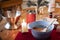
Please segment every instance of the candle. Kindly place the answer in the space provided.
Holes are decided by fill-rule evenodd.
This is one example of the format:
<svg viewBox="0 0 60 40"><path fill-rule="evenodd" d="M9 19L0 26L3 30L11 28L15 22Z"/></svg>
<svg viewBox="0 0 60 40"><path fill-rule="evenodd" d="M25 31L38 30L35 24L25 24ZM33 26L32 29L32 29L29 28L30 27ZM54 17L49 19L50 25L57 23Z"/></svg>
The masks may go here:
<svg viewBox="0 0 60 40"><path fill-rule="evenodd" d="M22 32L28 32L28 29L27 24L23 18L22 27Z"/></svg>

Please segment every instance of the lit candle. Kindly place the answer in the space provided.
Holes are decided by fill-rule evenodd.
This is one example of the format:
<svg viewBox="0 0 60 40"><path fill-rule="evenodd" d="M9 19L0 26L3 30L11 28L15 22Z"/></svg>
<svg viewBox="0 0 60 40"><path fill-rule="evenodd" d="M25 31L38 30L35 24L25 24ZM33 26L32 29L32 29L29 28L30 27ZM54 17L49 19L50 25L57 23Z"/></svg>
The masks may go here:
<svg viewBox="0 0 60 40"><path fill-rule="evenodd" d="M23 21L21 25L22 25L22 32L28 32L28 29L27 24L23 18Z"/></svg>

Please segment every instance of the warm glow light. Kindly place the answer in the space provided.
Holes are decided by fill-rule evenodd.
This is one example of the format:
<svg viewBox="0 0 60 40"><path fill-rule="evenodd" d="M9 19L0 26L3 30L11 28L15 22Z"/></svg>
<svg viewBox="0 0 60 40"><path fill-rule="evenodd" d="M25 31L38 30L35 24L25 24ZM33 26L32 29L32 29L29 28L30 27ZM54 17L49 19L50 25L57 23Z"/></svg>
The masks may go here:
<svg viewBox="0 0 60 40"><path fill-rule="evenodd" d="M24 19L23 18L22 27L26 26L26 23Z"/></svg>
<svg viewBox="0 0 60 40"><path fill-rule="evenodd" d="M28 32L27 24L23 18L22 27L22 32Z"/></svg>

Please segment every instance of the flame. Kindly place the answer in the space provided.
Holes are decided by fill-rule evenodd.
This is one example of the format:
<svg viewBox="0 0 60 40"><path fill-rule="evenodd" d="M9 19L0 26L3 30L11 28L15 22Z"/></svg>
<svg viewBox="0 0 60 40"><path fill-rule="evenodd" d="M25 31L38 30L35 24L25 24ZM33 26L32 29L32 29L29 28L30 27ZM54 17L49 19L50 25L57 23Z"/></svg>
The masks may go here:
<svg viewBox="0 0 60 40"><path fill-rule="evenodd" d="M22 27L22 32L28 32L27 24L23 18Z"/></svg>
<svg viewBox="0 0 60 40"><path fill-rule="evenodd" d="M22 26L26 26L26 23L24 19L23 18Z"/></svg>

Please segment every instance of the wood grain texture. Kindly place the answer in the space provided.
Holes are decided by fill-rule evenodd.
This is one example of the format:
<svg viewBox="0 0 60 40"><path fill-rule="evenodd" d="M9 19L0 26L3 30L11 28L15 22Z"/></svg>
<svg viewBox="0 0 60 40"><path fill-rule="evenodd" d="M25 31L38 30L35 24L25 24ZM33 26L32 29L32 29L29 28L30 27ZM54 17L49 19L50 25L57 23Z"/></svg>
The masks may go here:
<svg viewBox="0 0 60 40"><path fill-rule="evenodd" d="M60 2L60 0L56 0L56 2Z"/></svg>
<svg viewBox="0 0 60 40"><path fill-rule="evenodd" d="M22 0L8 0L10 1L2 2L1 3L1 7L4 8L14 6L20 4L22 4Z"/></svg>

